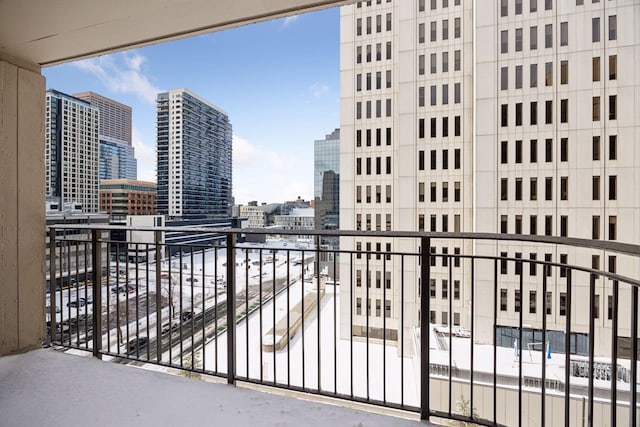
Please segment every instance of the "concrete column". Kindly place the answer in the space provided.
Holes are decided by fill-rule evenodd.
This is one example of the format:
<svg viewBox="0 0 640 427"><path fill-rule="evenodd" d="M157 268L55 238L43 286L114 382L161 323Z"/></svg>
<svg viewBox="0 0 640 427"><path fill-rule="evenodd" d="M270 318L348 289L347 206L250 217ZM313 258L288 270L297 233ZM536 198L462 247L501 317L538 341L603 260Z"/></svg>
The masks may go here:
<svg viewBox="0 0 640 427"><path fill-rule="evenodd" d="M26 351L40 346L44 333L45 280L44 267L45 262L44 129L45 78L40 74L40 67L4 58L0 55L0 355Z"/></svg>

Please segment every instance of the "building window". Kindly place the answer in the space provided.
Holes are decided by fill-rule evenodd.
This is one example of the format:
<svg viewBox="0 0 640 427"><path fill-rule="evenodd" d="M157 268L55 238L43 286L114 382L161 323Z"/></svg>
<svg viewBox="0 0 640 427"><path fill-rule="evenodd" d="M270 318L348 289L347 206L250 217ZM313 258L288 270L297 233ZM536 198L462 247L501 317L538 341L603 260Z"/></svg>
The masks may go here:
<svg viewBox="0 0 640 427"><path fill-rule="evenodd" d="M501 82L500 86L501 90L507 90L508 88L508 67L502 67L501 70Z"/></svg>
<svg viewBox="0 0 640 427"><path fill-rule="evenodd" d="M522 178L516 178L515 183L515 200L519 201L522 200Z"/></svg>
<svg viewBox="0 0 640 427"><path fill-rule="evenodd" d="M617 55L612 55L610 56L609 57L609 79L612 80L616 80L617 76Z"/></svg>
<svg viewBox="0 0 640 427"><path fill-rule="evenodd" d="M514 310L517 314L518 313L521 311L521 297L520 292L519 290L515 290L514 293Z"/></svg>
<svg viewBox="0 0 640 427"><path fill-rule="evenodd" d="M617 198L617 176L609 176L609 200L616 200Z"/></svg>
<svg viewBox="0 0 640 427"><path fill-rule="evenodd" d="M537 263L534 262L530 262L529 265L529 275L532 276L536 276L537 274ZM535 261L537 257L537 254L535 253L530 253L530 259L531 261Z"/></svg>
<svg viewBox="0 0 640 427"><path fill-rule="evenodd" d="M562 22L561 25L561 46L567 46L568 44L568 22Z"/></svg>
<svg viewBox="0 0 640 427"><path fill-rule="evenodd" d="M553 160L553 140L551 139L546 139L545 142L545 162L552 162Z"/></svg>
<svg viewBox="0 0 640 427"><path fill-rule="evenodd" d="M461 198L460 197L460 182L458 181L457 180L454 184L454 200L455 202L459 202Z"/></svg>
<svg viewBox="0 0 640 427"><path fill-rule="evenodd" d="M536 50L537 48L537 26L534 26L530 27L530 50Z"/></svg>
<svg viewBox="0 0 640 427"><path fill-rule="evenodd" d="M592 120L595 121L600 121L600 97L595 95L592 99Z"/></svg>
<svg viewBox="0 0 640 427"><path fill-rule="evenodd" d="M503 17L508 16L508 0L501 0L501 6L500 10L501 12L500 16Z"/></svg>
<svg viewBox="0 0 640 427"><path fill-rule="evenodd" d="M561 200L565 201L568 200L568 177L564 176L566 177L561 177L561 187L560 191L561 195Z"/></svg>
<svg viewBox="0 0 640 427"><path fill-rule="evenodd" d="M508 126L508 104L502 104L501 107L501 126L504 127Z"/></svg>
<svg viewBox="0 0 640 427"><path fill-rule="evenodd" d="M515 143L515 162L518 163L522 163L522 140L516 140Z"/></svg>
<svg viewBox="0 0 640 427"><path fill-rule="evenodd" d="M459 71L461 68L461 52L460 50L456 50L455 52L454 50L454 71Z"/></svg>
<svg viewBox="0 0 640 427"><path fill-rule="evenodd" d="M600 57L593 57L592 60L592 81L597 82L595 81L600 81Z"/></svg>
<svg viewBox="0 0 640 427"><path fill-rule="evenodd" d="M549 201L552 200L553 190L553 178L551 177L546 177L545 180L545 200Z"/></svg>
<svg viewBox="0 0 640 427"><path fill-rule="evenodd" d="M561 123L567 123L568 121L568 99L562 99L561 102Z"/></svg>
<svg viewBox="0 0 640 427"><path fill-rule="evenodd" d="M567 304L567 297L566 293L562 292L561 292L559 296L559 312L560 316L566 316Z"/></svg>
<svg viewBox="0 0 640 427"><path fill-rule="evenodd" d="M600 137L595 135L592 139L592 160L596 161L600 160Z"/></svg>
<svg viewBox="0 0 640 427"><path fill-rule="evenodd" d="M567 60L563 60L562 62L561 60L561 85L568 84L568 62Z"/></svg>
<svg viewBox="0 0 640 427"><path fill-rule="evenodd" d="M545 86L552 86L553 84L553 64L552 62L548 62L546 63L545 64Z"/></svg>
<svg viewBox="0 0 640 427"><path fill-rule="evenodd" d="M548 24L546 25L545 26L545 48L552 48L553 35L552 32L552 24Z"/></svg>
<svg viewBox="0 0 640 427"><path fill-rule="evenodd" d="M522 80L523 82L522 73L522 66L518 64L515 68L515 88L517 89L521 89L522 87Z"/></svg>
<svg viewBox="0 0 640 427"><path fill-rule="evenodd" d="M530 87L535 88L533 87L537 87L537 64L530 64Z"/></svg>
<svg viewBox="0 0 640 427"><path fill-rule="evenodd" d="M500 311L507 311L508 290L504 288L501 288L500 293Z"/></svg>
<svg viewBox="0 0 640 427"><path fill-rule="evenodd" d="M560 226L561 230L560 233L561 237L567 237L568 233L568 216L561 216L560 220Z"/></svg>
<svg viewBox="0 0 640 427"><path fill-rule="evenodd" d="M444 40L448 40L448 22L449 22L446 18L442 23L442 39Z"/></svg>
<svg viewBox="0 0 640 427"><path fill-rule="evenodd" d="M534 201L537 200L537 179L536 177L532 177L531 179L530 177L530 200Z"/></svg>
<svg viewBox="0 0 640 427"><path fill-rule="evenodd" d="M561 162L565 162L568 161L568 138L561 138Z"/></svg>
<svg viewBox="0 0 640 427"><path fill-rule="evenodd" d="M592 179L592 200L600 200L600 176L593 176Z"/></svg>
<svg viewBox="0 0 640 427"><path fill-rule="evenodd" d="M430 40L431 42L435 42L437 39L437 22L433 21L430 24Z"/></svg>
<svg viewBox="0 0 640 427"><path fill-rule="evenodd" d="M517 126L521 126L522 124L522 103L516 103L515 107L515 125Z"/></svg>
<svg viewBox="0 0 640 427"><path fill-rule="evenodd" d="M430 201L432 202L436 202L437 191L437 187L435 182L431 182L430 191Z"/></svg>
<svg viewBox="0 0 640 427"><path fill-rule="evenodd" d="M532 101L530 104L530 124L532 125L536 125L537 123L537 103L536 101Z"/></svg>
<svg viewBox="0 0 640 427"><path fill-rule="evenodd" d="M536 303L537 298L536 291L530 291L529 294L529 313L531 314L535 314L536 312Z"/></svg>
<svg viewBox="0 0 640 427"><path fill-rule="evenodd" d="M537 235L537 215L530 215L530 235Z"/></svg>
<svg viewBox="0 0 640 427"><path fill-rule="evenodd" d="M508 51L508 32L507 30L503 30L502 32L501 30L501 53L507 53Z"/></svg>
<svg viewBox="0 0 640 427"><path fill-rule="evenodd" d="M522 234L522 216L520 215L516 215L515 220L515 234Z"/></svg>
<svg viewBox="0 0 640 427"><path fill-rule="evenodd" d="M616 120L617 118L617 96L615 95L610 95L609 98L609 119L612 120Z"/></svg>
<svg viewBox="0 0 640 427"><path fill-rule="evenodd" d="M600 217L596 215L597 216L592 216L592 240L596 240L600 239Z"/></svg>
<svg viewBox="0 0 640 427"><path fill-rule="evenodd" d="M448 281L445 279L443 279L442 282L441 295L442 299L447 299L448 297ZM442 259L446 259L446 257Z"/></svg>
<svg viewBox="0 0 640 427"><path fill-rule="evenodd" d="M599 42L600 40L600 18L596 17L592 19L592 42Z"/></svg>
<svg viewBox="0 0 640 427"><path fill-rule="evenodd" d="M523 46L522 39L523 39L522 28L519 28L515 30L515 51L518 52L522 51L522 44Z"/></svg>
<svg viewBox="0 0 640 427"><path fill-rule="evenodd" d="M610 135L609 138L609 160L616 160L617 158L617 136L615 135Z"/></svg>
<svg viewBox="0 0 640 427"><path fill-rule="evenodd" d="M460 38L461 36L461 19L459 18L455 18L454 23L454 37L456 38Z"/></svg>
<svg viewBox="0 0 640 427"><path fill-rule="evenodd" d="M611 15L613 16L609 16L609 40L616 40L617 38L617 19L616 15Z"/></svg>
<svg viewBox="0 0 640 427"><path fill-rule="evenodd" d="M551 236L552 234L552 216L548 215L546 215L545 218L545 235L547 236Z"/></svg>
<svg viewBox="0 0 640 427"><path fill-rule="evenodd" d="M456 169L460 169L461 165L461 150L459 149L455 149L454 152L454 168Z"/></svg>
<svg viewBox="0 0 640 427"><path fill-rule="evenodd" d="M508 200L508 178L501 178L501 187L500 185L501 190L500 192L502 201Z"/></svg>

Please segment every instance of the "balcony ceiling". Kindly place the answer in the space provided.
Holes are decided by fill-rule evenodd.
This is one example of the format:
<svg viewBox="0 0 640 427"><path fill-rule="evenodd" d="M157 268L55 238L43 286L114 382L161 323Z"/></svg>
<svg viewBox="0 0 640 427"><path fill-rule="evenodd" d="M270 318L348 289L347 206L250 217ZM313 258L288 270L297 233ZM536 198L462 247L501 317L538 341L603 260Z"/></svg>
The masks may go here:
<svg viewBox="0 0 640 427"><path fill-rule="evenodd" d="M0 0L0 55L33 64L45 66L185 37L296 14L349 3L354 0L131 0Z"/></svg>

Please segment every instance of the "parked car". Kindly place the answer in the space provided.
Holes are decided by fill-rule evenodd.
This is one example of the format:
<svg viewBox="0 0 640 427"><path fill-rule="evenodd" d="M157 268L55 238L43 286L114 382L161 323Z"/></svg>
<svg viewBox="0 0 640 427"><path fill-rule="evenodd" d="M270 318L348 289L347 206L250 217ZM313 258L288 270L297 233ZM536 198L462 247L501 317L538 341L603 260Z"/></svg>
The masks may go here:
<svg viewBox="0 0 640 427"><path fill-rule="evenodd" d="M162 325L162 329L161 333L162 335L166 335L167 333L172 332L178 329L179 329L179 324L178 322L174 323L170 322L167 322Z"/></svg>
<svg viewBox="0 0 640 427"><path fill-rule="evenodd" d="M193 316L193 313L190 311L183 311L181 315L182 321L186 322L187 321L191 320Z"/></svg>
<svg viewBox="0 0 640 427"><path fill-rule="evenodd" d="M69 307L76 308L83 307L88 304L92 304L92 300L90 299L80 298L77 300L71 301L67 303L68 308Z"/></svg>
<svg viewBox="0 0 640 427"><path fill-rule="evenodd" d="M144 336L139 337L131 339L128 343L127 346L127 352L130 353L136 353L140 348L140 350L144 348L148 345L148 338Z"/></svg>

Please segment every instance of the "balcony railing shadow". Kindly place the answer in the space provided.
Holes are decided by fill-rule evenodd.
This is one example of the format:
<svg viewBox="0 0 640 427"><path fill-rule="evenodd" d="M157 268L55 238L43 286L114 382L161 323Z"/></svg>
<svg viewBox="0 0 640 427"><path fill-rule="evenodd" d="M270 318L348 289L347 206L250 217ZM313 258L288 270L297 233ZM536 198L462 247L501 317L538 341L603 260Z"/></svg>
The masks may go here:
<svg viewBox="0 0 640 427"><path fill-rule="evenodd" d="M189 228L194 243L167 244L163 234L184 229L156 228L124 228L138 233L137 241L113 241L104 233L124 227L56 226L49 228L50 263L47 302L47 324L50 342L63 347L90 351L96 357L183 370L191 375L220 377L231 384L248 383L416 413L420 419L442 419L486 425L526 425L533 420L540 425L581 425L583 412L588 424L637 425L638 294L640 246L615 242L505 234L266 230ZM608 270L578 262L595 254L609 260ZM244 236L274 236L262 245L243 242ZM286 240L287 235L308 235L308 240ZM77 230L89 230L91 238L79 239ZM218 236L203 244L199 235Z"/></svg>

